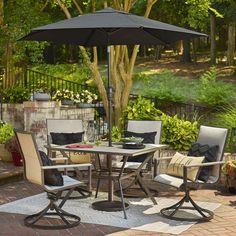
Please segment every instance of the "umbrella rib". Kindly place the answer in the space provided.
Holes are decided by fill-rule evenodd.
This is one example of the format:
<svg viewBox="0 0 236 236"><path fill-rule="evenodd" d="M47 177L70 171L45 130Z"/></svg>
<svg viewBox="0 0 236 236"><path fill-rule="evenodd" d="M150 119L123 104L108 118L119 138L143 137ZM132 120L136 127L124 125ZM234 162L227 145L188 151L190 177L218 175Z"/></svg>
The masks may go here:
<svg viewBox="0 0 236 236"><path fill-rule="evenodd" d="M163 41L158 38L150 32L148 32L144 27L143 30L144 31L148 34L155 38L156 39L162 44L170 44L168 43Z"/></svg>
<svg viewBox="0 0 236 236"><path fill-rule="evenodd" d="M95 30L94 28L89 35L88 35L85 46L88 47L89 45L89 41L90 43L93 33L94 35Z"/></svg>

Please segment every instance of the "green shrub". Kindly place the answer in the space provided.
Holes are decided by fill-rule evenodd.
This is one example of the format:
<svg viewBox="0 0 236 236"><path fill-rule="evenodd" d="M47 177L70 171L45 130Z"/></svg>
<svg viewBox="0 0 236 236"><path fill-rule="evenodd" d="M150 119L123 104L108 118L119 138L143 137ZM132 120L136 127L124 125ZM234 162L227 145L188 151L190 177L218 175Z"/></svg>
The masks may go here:
<svg viewBox="0 0 236 236"><path fill-rule="evenodd" d="M58 64L54 65L46 64L42 64L38 66L33 68L34 70L56 77L72 81L80 83L86 83L91 77L91 72L89 68L85 65L83 64L77 65L79 64Z"/></svg>
<svg viewBox="0 0 236 236"><path fill-rule="evenodd" d="M234 94L233 86L230 84L226 83L222 81L218 81L216 80L218 75L217 71L215 67L211 67L210 70L203 74L200 79L199 94L199 99L198 97L199 102L207 104L211 106L229 104L233 99L232 94Z"/></svg>
<svg viewBox="0 0 236 236"><path fill-rule="evenodd" d="M162 123L162 129L161 142L168 145L175 150L182 151L189 150L191 144L195 142L198 132L198 125L197 121L193 122L182 120L177 118L177 116L171 117L165 114L164 113L161 117Z"/></svg>
<svg viewBox="0 0 236 236"><path fill-rule="evenodd" d="M228 128L230 129L230 133L229 137L231 136L232 128L236 128L236 107L230 106L228 106L224 108L222 112L216 114L212 120L211 119L210 125L214 125L215 126ZM236 152L236 144L234 139L232 143L230 143L230 138L228 138L226 148L227 151Z"/></svg>
<svg viewBox="0 0 236 236"><path fill-rule="evenodd" d="M114 126L112 128L112 141L115 142L119 142L122 136L122 131L118 128L120 127Z"/></svg>
<svg viewBox="0 0 236 236"><path fill-rule="evenodd" d="M128 107L124 112L123 120L162 120L162 134L161 139L162 143L168 144L172 149L182 151L189 149L191 145L196 139L198 132L198 122L196 121L193 122L187 121L177 118L177 116L172 117L165 114L159 110L155 108L153 103L149 100L144 99L140 97L136 100L130 102ZM118 137L118 130L114 130L114 137Z"/></svg>
<svg viewBox="0 0 236 236"><path fill-rule="evenodd" d="M2 90L3 98L3 103L23 103L24 101L28 101L30 97L30 91L23 87L21 87L16 85Z"/></svg>
<svg viewBox="0 0 236 236"><path fill-rule="evenodd" d="M174 102L184 102L196 100L197 82L194 80L186 80L185 78L174 75L171 71L164 71L166 72L149 74L142 72L134 76L133 93L137 93L144 96L154 96L158 99L165 101ZM191 93L188 92L191 87Z"/></svg>
<svg viewBox="0 0 236 236"><path fill-rule="evenodd" d="M129 104L123 113L123 120L156 120L162 113L160 110L156 109L153 102L150 101L152 100L145 99L139 96L137 100L131 100L129 103Z"/></svg>
<svg viewBox="0 0 236 236"><path fill-rule="evenodd" d="M5 144L7 140L14 136L14 132L13 127L11 124L3 122L1 122L0 127L0 142L1 144Z"/></svg>

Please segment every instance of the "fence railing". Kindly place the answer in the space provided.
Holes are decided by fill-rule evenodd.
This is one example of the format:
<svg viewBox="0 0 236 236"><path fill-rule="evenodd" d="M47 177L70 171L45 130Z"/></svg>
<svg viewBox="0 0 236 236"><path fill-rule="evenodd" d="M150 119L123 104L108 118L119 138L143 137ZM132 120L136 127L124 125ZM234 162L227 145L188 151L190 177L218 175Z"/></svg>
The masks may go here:
<svg viewBox="0 0 236 236"><path fill-rule="evenodd" d="M97 93L97 89L94 87L89 86L85 84L80 84L76 82L71 81L45 74L44 74L40 72L29 69L19 67L17 68L16 69L16 83L19 85L23 86L28 89L32 92L39 89L44 89L51 93L51 96L56 90L60 90L67 89L76 92L80 92L85 89L87 89L93 93Z"/></svg>

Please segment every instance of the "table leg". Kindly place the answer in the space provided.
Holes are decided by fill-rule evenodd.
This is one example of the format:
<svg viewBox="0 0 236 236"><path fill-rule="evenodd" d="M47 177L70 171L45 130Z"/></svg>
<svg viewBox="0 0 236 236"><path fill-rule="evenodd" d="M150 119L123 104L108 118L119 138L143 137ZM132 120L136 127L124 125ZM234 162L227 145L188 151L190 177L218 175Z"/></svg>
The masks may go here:
<svg viewBox="0 0 236 236"><path fill-rule="evenodd" d="M114 181L113 179L108 177L108 198L107 200L99 201L92 203L93 210L94 209L99 210L106 211L110 212L119 211L123 210L123 206L122 201L118 201L113 199L114 195ZM111 155L107 155L107 168L110 175L112 172L112 157ZM127 204L126 202L124 207L127 209L129 206L128 202ZM125 218L127 218L126 213L123 214L125 214Z"/></svg>
<svg viewBox="0 0 236 236"><path fill-rule="evenodd" d="M113 201L114 185L114 181L110 178L108 178L108 201ZM107 167L110 175L112 172L112 164L111 155L107 155Z"/></svg>

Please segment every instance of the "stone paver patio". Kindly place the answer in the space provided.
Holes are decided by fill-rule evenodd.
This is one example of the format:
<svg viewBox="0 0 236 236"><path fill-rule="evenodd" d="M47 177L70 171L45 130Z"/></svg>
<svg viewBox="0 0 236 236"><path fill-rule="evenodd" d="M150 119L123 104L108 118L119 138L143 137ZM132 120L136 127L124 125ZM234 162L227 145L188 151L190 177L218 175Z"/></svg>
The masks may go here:
<svg viewBox="0 0 236 236"><path fill-rule="evenodd" d="M189 229L181 234L180 235L190 236L199 235L226 235L231 236L235 235L236 211L236 195L232 195L227 192L223 184L222 184L210 190L206 189L202 189L197 191L193 191L192 195L195 200L202 201L207 201L221 203L222 205L214 211L215 215L214 219L209 222L195 224ZM21 236L26 235L35 235L39 236L48 235L52 236L69 235L97 236L104 235L116 235L114 236L122 235L126 236L135 235L161 235L166 236L171 234L156 233L152 232L140 231L109 226L92 224L81 223L79 226L65 230L41 230L28 228L23 225L23 221L24 215L5 213L0 212L0 235L8 236L13 235ZM13 170L17 173L22 171L20 167L15 168L10 164L3 164L0 160L0 178L1 182L0 191L0 204L2 204L26 197L40 193L42 189L35 185L19 179L20 174L18 174L18 179L11 179L13 175ZM163 197L181 197L182 193L160 186L155 183L151 184L160 191L159 195ZM6 178L6 170L9 174L9 178ZM3 180L1 177L3 172L5 176ZM3 184L4 181L8 181L9 183Z"/></svg>

